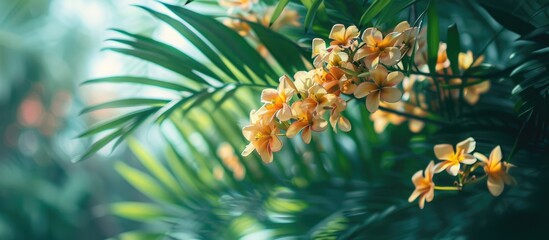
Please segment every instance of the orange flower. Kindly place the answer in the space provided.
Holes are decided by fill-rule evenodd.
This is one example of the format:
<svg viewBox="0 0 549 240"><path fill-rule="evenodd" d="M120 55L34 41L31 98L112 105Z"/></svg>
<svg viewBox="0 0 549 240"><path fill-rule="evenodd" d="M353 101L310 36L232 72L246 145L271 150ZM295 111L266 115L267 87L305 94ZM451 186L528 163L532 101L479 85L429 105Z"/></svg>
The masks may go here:
<svg viewBox="0 0 549 240"><path fill-rule="evenodd" d="M501 161L502 157L502 154L500 146L496 146L492 151L488 159L484 154L478 153L474 153L474 156L482 162L484 167L484 170L488 177L487 185L488 189L493 196L499 196L503 192L504 188L504 184L511 185L517 184L514 178L508 174L509 169L515 166L509 163Z"/></svg>
<svg viewBox="0 0 549 240"><path fill-rule="evenodd" d="M380 101L392 103L398 102L401 99L402 93L400 89L396 88L396 85L402 81L404 77L402 73L397 71L389 73L387 71L384 67L380 66L370 71L370 75L373 81L364 82L357 86L354 92L355 97L362 98L367 96L366 101L366 107L370 112L374 112L378 109Z"/></svg>
<svg viewBox="0 0 549 240"><path fill-rule="evenodd" d="M474 139L470 137L462 141L456 145L456 152L451 144L439 144L434 146L434 150L435 154L438 159L444 161L439 163L435 167L435 172L440 172L446 170L450 175L455 176L457 175L460 169L460 163L469 165L475 163L476 160L474 156L469 154L475 150L476 143Z"/></svg>
<svg viewBox="0 0 549 240"><path fill-rule="evenodd" d="M353 25L346 28L343 24L335 24L332 28L328 38L334 40L330 42L330 45L339 45L343 47L347 47L351 46L352 41L359 36L360 33L357 27Z"/></svg>
<svg viewBox="0 0 549 240"><path fill-rule="evenodd" d="M346 101L341 98L337 97L335 101L330 112L330 116L329 120L335 133L336 131L337 133L337 128L345 132L349 132L351 129L351 125L349 120L340 114L346 109L347 105Z"/></svg>
<svg viewBox="0 0 549 240"><path fill-rule="evenodd" d="M480 83L464 88L464 99L470 104L476 104L480 98L480 94L487 92L490 88L490 84L491 85L489 80L485 80ZM467 53L459 53L459 68L462 70L466 70L473 66L477 66L481 64L484 58L483 56L478 57L476 61L473 63L474 58L472 52L468 51ZM461 79L459 79L459 84L461 84Z"/></svg>
<svg viewBox="0 0 549 240"><path fill-rule="evenodd" d="M434 199L434 191L435 185L433 181L434 170L433 172L434 163L432 160L428 165L425 170L424 176L422 170L417 171L412 177L412 181L415 186L415 189L407 201L412 202L419 197L419 206L422 210L424 207L425 201L430 202Z"/></svg>
<svg viewBox="0 0 549 240"><path fill-rule="evenodd" d="M402 45L401 50L401 54L405 53L409 56L413 55L412 54L414 45L416 46L416 52L418 48L418 45L416 45L417 27L410 27L409 23L406 21L404 21L400 23L395 27L394 32L398 32L401 33L399 45Z"/></svg>
<svg viewBox="0 0 549 240"><path fill-rule="evenodd" d="M320 114L326 109L331 107L334 103L337 97L336 95L328 93L322 86L318 85L313 85L308 91L308 97L303 100L303 108L309 109L309 111L313 111Z"/></svg>
<svg viewBox="0 0 549 240"><path fill-rule="evenodd" d="M327 73L321 78L317 78L318 82L323 88L327 90L328 93L339 95L340 91L339 86L340 82L348 80L344 72L340 69L336 67L331 67Z"/></svg>
<svg viewBox="0 0 549 240"><path fill-rule="evenodd" d="M286 132L286 136L290 138L295 137L302 129L302 140L307 144L309 144L311 140L311 135L312 131L320 132L325 130L327 126L326 120L322 119L319 114L314 114L303 106L303 102L295 102L292 106L293 115L297 120L292 123L288 128Z"/></svg>
<svg viewBox="0 0 549 240"><path fill-rule="evenodd" d="M388 34L384 39L381 32L375 28L367 28L363 33L361 37L364 43L357 51L354 56L354 61L358 61L365 58L365 62L367 67L371 68L375 68L380 62L386 65L390 66L394 65L399 61L401 56L400 49L395 46L399 39L400 33L395 32Z"/></svg>
<svg viewBox="0 0 549 240"><path fill-rule="evenodd" d="M261 97L261 101L266 104L258 111L258 115L263 115L268 121L272 121L275 115L281 121L288 121L291 117L291 109L288 103L292 97L295 91L291 86L292 84L290 79L286 76L282 76L279 80L280 81L278 89L273 89L269 88L262 91Z"/></svg>
<svg viewBox="0 0 549 240"><path fill-rule="evenodd" d="M252 109L250 116L251 123L247 126L242 129L242 132L245 138L250 142L242 152L242 156L248 156L252 151L256 150L260 155L263 162L268 163L272 162L273 158L273 152L279 151L282 147L282 143L278 136L280 131L272 121L265 121L265 119L258 115L256 111Z"/></svg>

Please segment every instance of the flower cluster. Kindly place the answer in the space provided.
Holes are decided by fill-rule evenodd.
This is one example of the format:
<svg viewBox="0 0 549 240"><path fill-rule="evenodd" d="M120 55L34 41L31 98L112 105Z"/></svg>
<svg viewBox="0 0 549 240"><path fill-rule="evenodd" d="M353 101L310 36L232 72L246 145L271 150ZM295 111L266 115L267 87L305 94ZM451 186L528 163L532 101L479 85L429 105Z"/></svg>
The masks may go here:
<svg viewBox="0 0 549 240"><path fill-rule="evenodd" d="M478 182L487 177L487 184L489 192L494 196L499 196L503 191L505 184L512 185L516 183L513 177L508 174L509 169L515 165L502 161L502 154L500 146L496 146L492 151L488 157L480 153L473 153L476 146L476 142L473 138L469 138L457 144L455 148L449 144L440 144L434 146L434 152L437 159L441 161L435 165L432 160L428 165L425 171L419 170L412 176L412 181L415 186L415 189L407 201L411 202L419 197L419 204L420 208L424 207L425 201L429 202L433 200L434 196L434 190L462 190L463 186ZM454 186L436 186L433 180L434 174L442 172L445 171L452 176L456 176L457 180ZM478 178L473 174L476 169L481 167L484 171L484 176Z"/></svg>
<svg viewBox="0 0 549 240"><path fill-rule="evenodd" d="M397 26L398 32L392 32L384 35L377 28L368 28L361 33L355 26L346 27L341 24L334 25L329 36L331 42L327 45L323 39L315 38L312 42L312 55L315 69L308 71L301 71L294 74L293 80L286 76L280 77L278 89L264 89L261 95L261 101L264 105L260 109L252 111L250 115L250 125L243 128L243 134L250 143L241 154L246 156L256 149L264 162L269 163L273 158L273 153L281 149L282 143L279 137L284 136L292 138L301 133L302 140L308 144L311 140L312 132L320 132L326 130L330 124L333 130L350 131L351 127L350 121L343 114L347 107L347 100L354 98L365 98L366 107L371 113L376 112L381 104L398 102L402 97L403 93L399 86L404 78L404 74L397 70L391 71L410 50L411 41L415 41L416 28L410 28L406 21Z"/></svg>

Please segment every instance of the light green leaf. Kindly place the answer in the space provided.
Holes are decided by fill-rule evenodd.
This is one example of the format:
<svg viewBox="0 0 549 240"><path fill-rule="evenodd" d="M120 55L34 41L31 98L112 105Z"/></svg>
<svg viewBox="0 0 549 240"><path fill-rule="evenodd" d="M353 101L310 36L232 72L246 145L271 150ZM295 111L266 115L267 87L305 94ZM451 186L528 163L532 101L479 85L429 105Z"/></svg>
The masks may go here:
<svg viewBox="0 0 549 240"><path fill-rule="evenodd" d="M364 13L361 18L359 26L362 28L364 27L376 16L392 1L390 0L375 0Z"/></svg>
<svg viewBox="0 0 549 240"><path fill-rule="evenodd" d="M269 23L269 26L270 28L273 24L278 18L282 12L289 2L289 0L280 0L277 5L273 13Z"/></svg>
<svg viewBox="0 0 549 240"><path fill-rule="evenodd" d="M148 197L157 200L170 203L175 203L174 199L169 193L165 191L163 187L156 182L152 177L136 169L129 166L122 162L116 162L114 166L116 171L129 183L139 191Z"/></svg>
<svg viewBox="0 0 549 240"><path fill-rule="evenodd" d="M138 107L139 106L156 106L160 107L170 102L170 100L161 99L139 98L132 98L126 99L116 100L84 108L80 114L82 114L98 110L112 108Z"/></svg>
<svg viewBox="0 0 549 240"><path fill-rule="evenodd" d="M122 202L118 203L115 203L110 206L110 212L115 215L129 219L133 220L142 221L146 221L158 219L167 217L168 213L156 205L138 202Z"/></svg>
<svg viewBox="0 0 549 240"><path fill-rule="evenodd" d="M306 33L311 27L313 23L313 21L320 6L323 1L324 0L314 0L310 8L308 8L308 10L306 14L304 22L305 29Z"/></svg>

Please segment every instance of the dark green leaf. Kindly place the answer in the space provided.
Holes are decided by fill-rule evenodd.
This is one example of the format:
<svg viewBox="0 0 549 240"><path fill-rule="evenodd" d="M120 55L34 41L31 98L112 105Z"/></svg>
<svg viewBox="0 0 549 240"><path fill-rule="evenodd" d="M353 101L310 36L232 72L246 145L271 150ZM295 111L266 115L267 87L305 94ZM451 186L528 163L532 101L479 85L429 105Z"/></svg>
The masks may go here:
<svg viewBox="0 0 549 240"><path fill-rule="evenodd" d="M457 26L455 23L448 27L447 38L447 55L451 65L451 67L453 74L458 74L460 73L459 68L459 61L458 63L459 56L460 50L461 52L460 45L460 38Z"/></svg>
<svg viewBox="0 0 549 240"><path fill-rule="evenodd" d="M392 1L390 0L375 0L364 13L361 18L360 21L360 28L364 27L376 16Z"/></svg>
<svg viewBox="0 0 549 240"><path fill-rule="evenodd" d="M318 9L323 1L324 0L314 0L311 6L308 10L306 14L304 22L305 29L306 33L311 27L314 19L318 10Z"/></svg>
<svg viewBox="0 0 549 240"><path fill-rule="evenodd" d="M182 85L174 83L159 80L151 79L146 77L128 76L115 76L113 77L108 77L88 80L82 83L82 85L92 84L99 83L130 83L142 85L157 87L176 91L193 92L195 91Z"/></svg>
<svg viewBox="0 0 549 240"><path fill-rule="evenodd" d="M438 55L439 41L440 43L439 36L439 27L438 16L436 6L436 0L431 0L428 7L428 13L427 11L428 21L427 38L428 38L427 42L428 56L428 62L430 73L436 73L436 66Z"/></svg>

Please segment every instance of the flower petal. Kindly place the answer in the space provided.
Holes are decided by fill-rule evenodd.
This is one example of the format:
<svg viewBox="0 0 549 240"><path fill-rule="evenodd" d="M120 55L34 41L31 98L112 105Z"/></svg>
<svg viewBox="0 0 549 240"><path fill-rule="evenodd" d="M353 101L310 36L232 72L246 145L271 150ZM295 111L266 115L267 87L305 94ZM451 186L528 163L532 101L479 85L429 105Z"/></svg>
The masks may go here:
<svg viewBox="0 0 549 240"><path fill-rule="evenodd" d="M312 128L309 127L305 128L302 132L301 137L304 143L309 144L311 140L312 134L311 129Z"/></svg>
<svg viewBox="0 0 549 240"><path fill-rule="evenodd" d="M345 39L345 26L342 24L335 24L332 28L330 32L329 37L330 39L339 40Z"/></svg>
<svg viewBox="0 0 549 240"><path fill-rule="evenodd" d="M451 156L454 154L454 150L452 145L448 144L439 144L434 146L434 152L438 160L450 160Z"/></svg>
<svg viewBox="0 0 549 240"><path fill-rule="evenodd" d="M292 111L289 105L287 104L283 104L283 108L276 112L276 117L281 121L289 121L292 116Z"/></svg>
<svg viewBox="0 0 549 240"><path fill-rule="evenodd" d="M503 191L504 187L504 180L497 176L489 176L488 178L487 185L488 189L492 195L496 197L500 195Z"/></svg>
<svg viewBox="0 0 549 240"><path fill-rule="evenodd" d="M458 143L456 147L457 147L456 152L461 152L462 149L465 153L469 153L473 152L476 146L476 144L475 140L471 137L468 138Z"/></svg>
<svg viewBox="0 0 549 240"><path fill-rule="evenodd" d="M392 66L398 63L401 57L400 49L396 47L386 47L380 55L380 62L388 66Z"/></svg>
<svg viewBox="0 0 549 240"><path fill-rule="evenodd" d="M498 144L492 151L490 155L489 159L492 164L494 164L501 161L502 157L502 154L500 146Z"/></svg>
<svg viewBox="0 0 549 240"><path fill-rule="evenodd" d="M343 117L340 117L338 122L338 126L340 130L344 132L348 132L350 131L352 127L350 122L347 118Z"/></svg>
<svg viewBox="0 0 549 240"><path fill-rule="evenodd" d="M446 168L447 172L451 175L453 176L457 176L458 173L460 168L460 164L458 163L452 163L449 168Z"/></svg>
<svg viewBox="0 0 549 240"><path fill-rule="evenodd" d="M275 135L276 136L272 136L271 139L270 143L269 143L271 151L276 152L281 150L283 144L281 140Z"/></svg>
<svg viewBox="0 0 549 240"><path fill-rule="evenodd" d="M388 74L383 86L395 86L399 84L404 78L404 76L402 72L398 71L395 71Z"/></svg>
<svg viewBox="0 0 549 240"><path fill-rule="evenodd" d="M354 94L355 97L358 98L362 98L369 95L371 92L379 89L377 85L371 82L364 82L362 83L356 87Z"/></svg>
<svg viewBox="0 0 549 240"><path fill-rule="evenodd" d="M416 186L421 184L421 180L423 179L423 170L419 170L411 177L412 181Z"/></svg>
<svg viewBox="0 0 549 240"><path fill-rule="evenodd" d="M374 69L370 70L370 76L373 80L378 86L383 86L383 83L386 81L388 73L387 69L381 66L379 66Z"/></svg>
<svg viewBox="0 0 549 240"><path fill-rule="evenodd" d="M432 170L436 173L439 173L447 169L452 163L453 162L446 161L445 161L437 163L434 167L434 170Z"/></svg>
<svg viewBox="0 0 549 240"><path fill-rule="evenodd" d="M402 96L402 92L400 89L392 87L384 87L380 92L380 97L382 101L392 103L398 102L401 98Z"/></svg>
<svg viewBox="0 0 549 240"><path fill-rule="evenodd" d="M249 144L248 144L242 152L241 155L243 156L247 156L252 152L255 150L255 146L251 143Z"/></svg>
<svg viewBox="0 0 549 240"><path fill-rule="evenodd" d="M394 28L394 32L403 32L405 30L410 28L410 26L408 22L407 21L403 21L401 22Z"/></svg>
<svg viewBox="0 0 549 240"><path fill-rule="evenodd" d="M420 197L421 191L417 190L416 188L412 193L408 199L408 202L413 202L419 195Z"/></svg>
<svg viewBox="0 0 549 240"><path fill-rule="evenodd" d="M476 162L476 158L473 155L469 154L465 154L463 155L464 159L461 162L461 163L469 165L474 164Z"/></svg>
<svg viewBox="0 0 549 240"><path fill-rule="evenodd" d="M270 103L276 99L279 95L278 91L276 89L268 88L266 89L264 89L261 94L261 101L264 103Z"/></svg>
<svg viewBox="0 0 549 240"><path fill-rule="evenodd" d="M379 106L380 91L374 91L367 96L366 101L366 106L368 110L368 111L372 113L378 110Z"/></svg>
<svg viewBox="0 0 549 240"><path fill-rule="evenodd" d="M381 32L375 28L367 28L363 33L361 39L368 45L377 45L377 43L382 41L383 40L383 36Z"/></svg>
<svg viewBox="0 0 549 240"><path fill-rule="evenodd" d="M488 163L489 162L488 158L484 155L480 153L474 153L473 156L479 160L485 163Z"/></svg>
<svg viewBox="0 0 549 240"><path fill-rule="evenodd" d="M318 55L324 54L326 51L326 44L324 40L320 38L314 38L312 44L312 58L313 58Z"/></svg>
<svg viewBox="0 0 549 240"><path fill-rule="evenodd" d="M292 138L296 136L301 130L309 125L307 122L301 121L296 121L289 126L286 132L286 136L289 138Z"/></svg>
<svg viewBox="0 0 549 240"><path fill-rule="evenodd" d="M419 205L420 209L423 209L425 204L425 195L421 195L423 196L420 196L419 201Z"/></svg>

